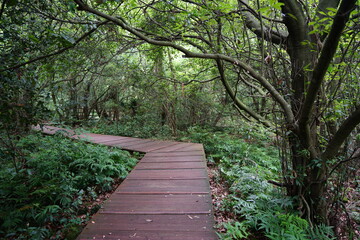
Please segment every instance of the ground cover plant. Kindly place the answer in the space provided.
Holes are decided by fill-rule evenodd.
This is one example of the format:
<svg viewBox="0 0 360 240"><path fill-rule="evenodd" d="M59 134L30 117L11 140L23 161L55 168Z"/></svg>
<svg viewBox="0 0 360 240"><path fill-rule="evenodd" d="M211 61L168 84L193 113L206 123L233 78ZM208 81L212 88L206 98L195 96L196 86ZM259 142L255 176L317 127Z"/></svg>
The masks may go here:
<svg viewBox="0 0 360 240"><path fill-rule="evenodd" d="M73 141L61 135L49 136L43 136L39 134L32 134L16 139L11 139L12 149L7 148L4 144L0 145L1 164L0 177L0 239L74 239L83 225L88 219L90 215L96 212L100 208L99 195L112 191L117 182L125 178L128 173L138 161L127 152L115 149ZM4 138L0 139L4 142Z"/></svg>
<svg viewBox="0 0 360 240"><path fill-rule="evenodd" d="M296 199L289 197L285 197L282 189L270 183L281 178L281 168L279 159L279 151L272 141L274 135L259 127L255 128L245 124L241 128L216 129L196 127L189 129L189 134L185 139L203 143L209 162L217 167L219 171L219 180L228 186L229 194L221 204L221 210L233 216L233 220L222 224L227 232L219 234L221 239L269 239L273 240L302 239L321 239L326 240L335 239L332 228L325 225L312 226L310 221L301 218L300 212L294 208Z"/></svg>
<svg viewBox="0 0 360 240"><path fill-rule="evenodd" d="M136 116L132 117L130 116L126 116L121 119L110 124L108 121L98 121L94 124L91 124L88 129L93 133L98 133L111 135L124 136L146 138L158 138L160 139L171 138L172 136L170 128L166 125L162 125L155 120L150 114L145 114L142 116Z"/></svg>

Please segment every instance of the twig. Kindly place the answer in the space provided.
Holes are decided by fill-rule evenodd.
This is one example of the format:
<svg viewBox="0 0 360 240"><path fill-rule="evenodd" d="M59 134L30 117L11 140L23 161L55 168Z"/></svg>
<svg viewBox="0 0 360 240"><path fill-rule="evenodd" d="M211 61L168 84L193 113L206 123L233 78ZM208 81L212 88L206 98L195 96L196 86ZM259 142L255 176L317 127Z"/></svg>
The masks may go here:
<svg viewBox="0 0 360 240"><path fill-rule="evenodd" d="M353 160L360 159L360 155L357 155L357 156L346 159L343 160L337 163L332 169L329 174L329 177L336 169L337 168L342 164Z"/></svg>
<svg viewBox="0 0 360 240"><path fill-rule="evenodd" d="M289 187L289 184L285 183L282 183L276 182L272 180L268 180L267 182L276 186L281 187Z"/></svg>

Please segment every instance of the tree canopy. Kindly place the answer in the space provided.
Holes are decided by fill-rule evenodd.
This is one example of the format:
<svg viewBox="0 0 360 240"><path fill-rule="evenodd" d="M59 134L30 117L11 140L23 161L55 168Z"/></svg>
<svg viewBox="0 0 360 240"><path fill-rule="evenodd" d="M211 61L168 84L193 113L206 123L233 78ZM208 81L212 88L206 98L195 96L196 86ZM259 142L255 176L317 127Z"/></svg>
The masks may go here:
<svg viewBox="0 0 360 240"><path fill-rule="evenodd" d="M0 9L1 79L0 100L2 125L9 128L23 128L43 117L46 112L40 110L45 103L62 120L74 124L92 117L109 118L115 121L122 117L151 113L148 117L169 127L169 132L175 134L180 129L195 124L216 124L224 117L238 114L247 121L256 122L275 132L283 143L281 163L283 180L274 184L285 188L289 196L296 197L304 216L315 223L327 222L328 216L325 194L331 174L338 166L359 157L356 137L359 133L360 114L359 19L359 2L355 0L323 0L315 1L283 0L257 1L237 0L209 1L197 0L131 0L127 1L107 0L66 0L48 1L4 0ZM30 120L24 124L23 119Z"/></svg>

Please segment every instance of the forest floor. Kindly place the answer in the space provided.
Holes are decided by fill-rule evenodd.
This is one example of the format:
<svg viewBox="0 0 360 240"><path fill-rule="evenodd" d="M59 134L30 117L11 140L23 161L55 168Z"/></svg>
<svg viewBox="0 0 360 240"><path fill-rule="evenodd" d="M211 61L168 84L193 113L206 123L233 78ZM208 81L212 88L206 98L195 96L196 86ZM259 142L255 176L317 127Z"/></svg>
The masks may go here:
<svg viewBox="0 0 360 240"><path fill-rule="evenodd" d="M208 167L208 173L210 184L210 186L212 197L213 208L215 221L216 225L215 227L218 233L223 233L227 230L223 227L223 223L231 222L235 219L235 215L234 215L230 213L225 213L222 209L223 200L229 195L228 189L225 182L221 180L219 171L216 166L211 165L209 166Z"/></svg>
<svg viewBox="0 0 360 240"><path fill-rule="evenodd" d="M229 196L229 192L228 187L225 181L221 178L219 170L215 165L208 165L208 175L209 179L213 205L214 217L216 225L214 226L216 230L219 234L226 233L226 228L224 227L224 223L230 223L228 222L238 221L237 216L230 212L224 210L224 200ZM253 232L246 240L266 240L269 239L265 237L262 232Z"/></svg>
<svg viewBox="0 0 360 240"><path fill-rule="evenodd" d="M342 209L334 212L338 213L331 219L331 225L337 226L334 230L338 240L360 239L360 225L350 217L349 212L353 213L357 212L357 216L360 217L360 190L359 192L360 184L360 169L359 169L352 180L346 183L348 191L345 197L347 200L346 206L347 212ZM215 228L218 233L226 233L226 229L222 224L234 221L238 221L236 215L224 210L223 204L229 193L228 187L225 181L221 179L220 173L218 169L215 165L208 165L208 173L210 184L215 222L216 223ZM268 239L260 232L253 232L251 236L247 239L260 240ZM349 236L349 229L354 229L353 237Z"/></svg>

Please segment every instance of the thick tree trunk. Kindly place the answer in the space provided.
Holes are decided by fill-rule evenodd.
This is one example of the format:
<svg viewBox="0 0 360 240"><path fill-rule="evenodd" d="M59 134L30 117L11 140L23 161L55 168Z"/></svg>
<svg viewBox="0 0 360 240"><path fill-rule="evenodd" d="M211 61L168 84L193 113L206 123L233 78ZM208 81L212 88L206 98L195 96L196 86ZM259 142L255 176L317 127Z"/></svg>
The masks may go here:
<svg viewBox="0 0 360 240"><path fill-rule="evenodd" d="M87 83L85 90L83 104L83 112L82 119L84 120L88 120L90 115L90 111L89 104L90 94L92 83L91 81Z"/></svg>
<svg viewBox="0 0 360 240"><path fill-rule="evenodd" d="M287 170L289 175L284 177L287 188L287 195L298 199L299 203L299 210L301 210L303 217L314 223L326 223L327 217L327 210L324 195L326 187L325 175L326 171L326 165L322 164L319 159L312 159L309 153L301 142L305 142L295 135L289 136L289 142L291 150L292 171Z"/></svg>
<svg viewBox="0 0 360 240"><path fill-rule="evenodd" d="M69 90L70 100L69 113L71 120L72 127L78 124L79 117L78 112L78 103L77 88L77 84L76 79L77 78L73 77L70 82Z"/></svg>

